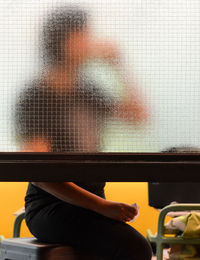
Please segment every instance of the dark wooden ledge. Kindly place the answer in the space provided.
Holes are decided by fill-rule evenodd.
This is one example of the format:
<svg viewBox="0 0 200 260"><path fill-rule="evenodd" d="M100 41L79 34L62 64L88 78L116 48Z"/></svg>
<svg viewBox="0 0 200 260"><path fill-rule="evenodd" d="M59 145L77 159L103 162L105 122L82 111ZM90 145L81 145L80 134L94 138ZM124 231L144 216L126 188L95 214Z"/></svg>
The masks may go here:
<svg viewBox="0 0 200 260"><path fill-rule="evenodd" d="M111 181L154 182L200 182L200 153L114 153L44 153L0 152L0 181L84 181L93 182L104 181Z"/></svg>

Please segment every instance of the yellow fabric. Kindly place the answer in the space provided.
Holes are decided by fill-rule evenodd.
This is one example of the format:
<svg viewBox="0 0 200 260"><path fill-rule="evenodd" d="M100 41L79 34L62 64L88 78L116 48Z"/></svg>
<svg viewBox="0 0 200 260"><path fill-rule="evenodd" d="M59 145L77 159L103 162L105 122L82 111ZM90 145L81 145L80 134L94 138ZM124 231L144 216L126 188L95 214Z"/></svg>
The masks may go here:
<svg viewBox="0 0 200 260"><path fill-rule="evenodd" d="M200 213L198 213L194 211L189 214L185 216L181 216L176 218L178 221L183 222L186 226L185 230L182 235L183 238L193 239L200 238ZM185 259L191 260L195 260L200 259L199 252L198 254L199 248L199 246L195 245L171 245L170 259L177 260L187 260ZM176 221L177 227L178 225Z"/></svg>
<svg viewBox="0 0 200 260"><path fill-rule="evenodd" d="M186 228L182 236L185 238L200 238L200 213L192 212L186 216Z"/></svg>

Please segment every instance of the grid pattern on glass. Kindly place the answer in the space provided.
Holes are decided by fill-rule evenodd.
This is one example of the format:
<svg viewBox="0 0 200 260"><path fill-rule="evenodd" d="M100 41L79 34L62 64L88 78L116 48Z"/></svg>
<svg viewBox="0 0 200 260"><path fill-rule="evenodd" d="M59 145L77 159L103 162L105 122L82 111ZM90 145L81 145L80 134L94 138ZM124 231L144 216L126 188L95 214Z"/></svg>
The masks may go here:
<svg viewBox="0 0 200 260"><path fill-rule="evenodd" d="M38 150L44 151L67 152L95 152L100 151L113 152L158 152L169 147L198 147L200 143L199 133L200 127L199 113L200 105L199 98L200 92L199 61L200 39L199 35L200 4L198 0L169 0L165 1L151 0L114 0L108 1L104 0L76 1L38 1L30 2L19 0L13 2L0 0L1 49L0 78L1 91L0 96L0 151L29 151L27 144L35 144Z"/></svg>

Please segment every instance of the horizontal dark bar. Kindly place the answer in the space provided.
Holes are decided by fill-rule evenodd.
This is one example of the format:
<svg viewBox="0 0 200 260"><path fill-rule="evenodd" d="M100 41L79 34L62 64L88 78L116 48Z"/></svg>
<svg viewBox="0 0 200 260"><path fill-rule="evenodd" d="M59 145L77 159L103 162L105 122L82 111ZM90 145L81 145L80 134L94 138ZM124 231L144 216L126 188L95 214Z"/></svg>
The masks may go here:
<svg viewBox="0 0 200 260"><path fill-rule="evenodd" d="M96 160L103 161L101 160L108 161L163 161L167 162L170 161L180 161L184 160L195 161L200 161L200 153L193 152L191 153L135 153L131 153L105 152L91 153L63 152L56 153L54 152L0 152L0 161L5 160L9 161L12 160L73 160L77 161L80 160L82 161L87 160L92 161Z"/></svg>
<svg viewBox="0 0 200 260"><path fill-rule="evenodd" d="M104 181L142 181L155 182L200 182L200 154L196 153L112 153L39 153L5 152L0 152L0 181L84 181L93 182Z"/></svg>

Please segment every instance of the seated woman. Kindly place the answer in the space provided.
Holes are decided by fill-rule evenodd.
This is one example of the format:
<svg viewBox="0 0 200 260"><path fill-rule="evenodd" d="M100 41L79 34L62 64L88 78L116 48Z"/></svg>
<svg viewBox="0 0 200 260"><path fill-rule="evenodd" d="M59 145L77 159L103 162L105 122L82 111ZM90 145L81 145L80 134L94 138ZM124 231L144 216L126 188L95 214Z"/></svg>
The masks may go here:
<svg viewBox="0 0 200 260"><path fill-rule="evenodd" d="M116 57L117 52L111 43L93 39L87 23L87 13L77 8L66 7L56 9L48 18L43 27L43 39L44 57L49 66L39 79L30 84L21 94L16 107L16 125L17 135L23 147L23 151L44 152L99 152L101 128L107 117L116 114L121 117L126 113L128 120L143 120L146 115L145 107L140 103L132 99L128 92L126 101L118 104L92 82L79 76L79 68L87 59L98 57L112 61ZM147 260L151 259L151 249L146 239L137 231L125 222L131 220L137 213L137 208L123 203L106 200L104 192L105 182L98 183L74 182L51 183L47 182L34 182L29 184L25 200L25 219L30 232L38 239L45 242L66 244L79 248L83 248L92 252L103 259L124 259Z"/></svg>

